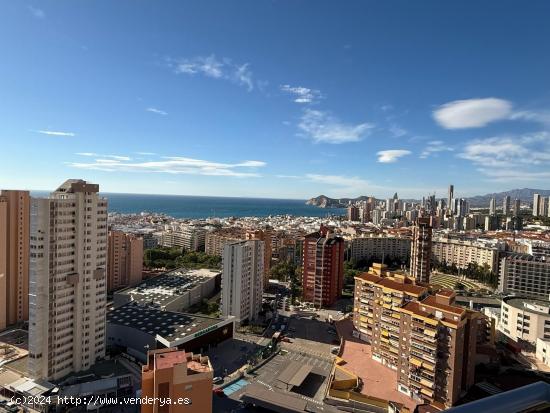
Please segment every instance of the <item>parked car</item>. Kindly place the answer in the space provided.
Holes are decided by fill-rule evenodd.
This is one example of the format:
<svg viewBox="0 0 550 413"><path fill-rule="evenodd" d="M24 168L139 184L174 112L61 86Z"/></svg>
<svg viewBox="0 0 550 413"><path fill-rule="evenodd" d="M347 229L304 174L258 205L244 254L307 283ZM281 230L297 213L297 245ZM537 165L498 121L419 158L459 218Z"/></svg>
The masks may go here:
<svg viewBox="0 0 550 413"><path fill-rule="evenodd" d="M216 377L213 379L213 383L215 384L219 384L223 383L224 379L221 377Z"/></svg>

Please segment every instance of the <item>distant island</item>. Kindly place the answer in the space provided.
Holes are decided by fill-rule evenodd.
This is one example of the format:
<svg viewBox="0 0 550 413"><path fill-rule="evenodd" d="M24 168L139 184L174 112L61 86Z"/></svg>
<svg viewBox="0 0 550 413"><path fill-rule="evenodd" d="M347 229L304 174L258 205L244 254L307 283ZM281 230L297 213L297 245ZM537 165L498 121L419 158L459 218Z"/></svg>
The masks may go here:
<svg viewBox="0 0 550 413"><path fill-rule="evenodd" d="M466 197L472 207L488 207L491 198L495 198L497 203L501 203L506 196L510 196L513 201L516 198L521 200L522 204L530 205L533 200L533 196L536 192L542 196L550 196L550 190L524 188L522 189L514 189L507 191L474 196L472 197ZM306 201L306 204L323 208L344 208L348 206L350 202L355 203L355 202L366 201L369 197L364 195L354 198L332 198L325 195L320 195ZM446 194L441 194L438 198L447 198ZM419 202L419 200L407 200L405 201L414 201Z"/></svg>

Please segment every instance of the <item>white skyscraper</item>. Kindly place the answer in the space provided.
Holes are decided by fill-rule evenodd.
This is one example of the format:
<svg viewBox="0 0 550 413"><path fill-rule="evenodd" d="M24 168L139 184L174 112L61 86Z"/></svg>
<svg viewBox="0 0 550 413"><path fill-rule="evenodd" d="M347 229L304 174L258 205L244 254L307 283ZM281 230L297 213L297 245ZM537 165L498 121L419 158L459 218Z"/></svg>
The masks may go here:
<svg viewBox="0 0 550 413"><path fill-rule="evenodd" d="M495 215L496 213L496 200L493 196L493 198L491 198L489 206L489 214L491 215Z"/></svg>
<svg viewBox="0 0 550 413"><path fill-rule="evenodd" d="M541 201L542 198L540 194L534 194L533 205L532 215L535 216L539 216L540 205Z"/></svg>
<svg viewBox="0 0 550 413"><path fill-rule="evenodd" d="M222 290L221 295L221 311L223 316L235 316L237 323L246 320L250 321L257 318L262 306L263 281L264 269L264 242L259 240L247 240L229 243L224 246L223 259L223 269L221 285Z"/></svg>
<svg viewBox="0 0 550 413"><path fill-rule="evenodd" d="M80 180L68 180L47 198L33 198L31 202L31 222L29 318L29 372L33 377L55 380L74 372L88 369L96 360L105 356L105 329L107 237L107 200L98 196L99 186Z"/></svg>
<svg viewBox="0 0 550 413"><path fill-rule="evenodd" d="M510 214L511 204L511 197L509 196L505 196L503 199L503 213L506 217L507 216Z"/></svg>

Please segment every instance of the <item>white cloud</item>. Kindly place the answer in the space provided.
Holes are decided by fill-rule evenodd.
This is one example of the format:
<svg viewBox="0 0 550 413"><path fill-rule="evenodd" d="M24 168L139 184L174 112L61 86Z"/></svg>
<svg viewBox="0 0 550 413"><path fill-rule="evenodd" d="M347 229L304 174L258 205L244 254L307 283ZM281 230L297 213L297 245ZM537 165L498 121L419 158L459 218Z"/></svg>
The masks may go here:
<svg viewBox="0 0 550 413"><path fill-rule="evenodd" d="M314 103L323 97L319 90L309 88L301 86L291 86L286 84L280 86L280 90L284 92L292 95L295 103Z"/></svg>
<svg viewBox="0 0 550 413"><path fill-rule="evenodd" d="M161 115L166 116L168 113L164 111L153 107L148 107L150 108L146 108L146 111L157 114Z"/></svg>
<svg viewBox="0 0 550 413"><path fill-rule="evenodd" d="M113 155L107 155L89 152L79 152L74 154L87 157L93 157L108 158L123 161L127 161L131 160L131 158L127 156Z"/></svg>
<svg viewBox="0 0 550 413"><path fill-rule="evenodd" d="M377 152L378 158L378 162L383 163L394 163L400 158L411 154L411 151L407 150L399 149L395 150L385 150Z"/></svg>
<svg viewBox="0 0 550 413"><path fill-rule="evenodd" d="M45 13L43 10L36 7L33 7L31 4L30 6L29 4L28 9L30 12L35 18L42 19L46 17Z"/></svg>
<svg viewBox="0 0 550 413"><path fill-rule="evenodd" d="M348 196L351 194L356 194L367 193L372 190L369 182L356 176L331 175L313 174L306 174L306 179L315 183L331 186L336 188L331 190L331 192L335 192L342 196Z"/></svg>
<svg viewBox="0 0 550 413"><path fill-rule="evenodd" d="M509 167L513 165L537 165L550 162L550 133L546 132L540 132L532 134L528 134L517 137L495 137L484 139L475 140L466 144L463 151L458 156L485 167L489 166L504 167Z"/></svg>
<svg viewBox="0 0 550 413"><path fill-rule="evenodd" d="M158 155L156 153L150 152L136 152L136 154L146 156Z"/></svg>
<svg viewBox="0 0 550 413"><path fill-rule="evenodd" d="M544 171L532 172L513 169L495 169L479 168L478 171L488 176L491 181L498 182L508 183L514 181L547 181L550 177L550 171Z"/></svg>
<svg viewBox="0 0 550 413"><path fill-rule="evenodd" d="M264 161L249 160L233 164L229 163L223 163L184 157L165 157L139 162L130 162L131 158L114 155L97 156L101 156L91 162L71 162L67 164L74 168L112 172L140 172L197 175L220 176L245 177L256 177L260 176L255 170L266 165Z"/></svg>
<svg viewBox="0 0 550 413"><path fill-rule="evenodd" d="M236 83L242 86L247 86L248 91L252 91L254 87L252 78L253 78L252 72L249 69L249 64L247 63L237 67L236 68L233 74Z"/></svg>
<svg viewBox="0 0 550 413"><path fill-rule="evenodd" d="M446 129L457 129L483 127L492 122L509 118L512 111L512 103L506 100L494 98L483 98L479 99L472 99L452 101L441 106L433 112L433 117L439 125Z"/></svg>
<svg viewBox="0 0 550 413"><path fill-rule="evenodd" d="M344 123L335 118L327 112L309 109L305 109L298 126L306 135L318 143L321 142L335 144L339 144L347 142L354 142L362 140L365 136L369 134L374 125L369 123L351 124Z"/></svg>
<svg viewBox="0 0 550 413"><path fill-rule="evenodd" d="M510 119L515 120L522 120L538 122L543 124L550 125L550 111L538 111L525 110L521 111L514 112L510 117Z"/></svg>
<svg viewBox="0 0 550 413"><path fill-rule="evenodd" d="M390 133L395 137L401 137L407 134L409 132L403 128L402 128L395 124L394 124L389 127L389 129Z"/></svg>
<svg viewBox="0 0 550 413"><path fill-rule="evenodd" d="M72 132L57 131L47 130L35 130L34 132L47 135L54 136L72 137L76 136L76 134Z"/></svg>
<svg viewBox="0 0 550 413"><path fill-rule="evenodd" d="M432 154L436 154L440 152L451 151L455 150L452 147L448 146L442 141L438 140L433 140L435 141L429 141L419 157L422 158L426 158L432 155Z"/></svg>
<svg viewBox="0 0 550 413"><path fill-rule="evenodd" d="M177 74L186 74L191 75L200 74L211 78L228 80L238 85L246 87L248 91L252 91L254 88L253 74L249 67L249 63L240 64L236 64L227 58L219 59L214 55L208 56L200 56L175 60L170 58L168 61L170 66L174 69Z"/></svg>
<svg viewBox="0 0 550 413"><path fill-rule="evenodd" d="M495 137L470 141L465 146L459 157L470 161L479 167L478 171L486 175L492 180L501 181L510 180L539 180L548 175L548 165L550 165L550 132L539 132L517 136Z"/></svg>
<svg viewBox="0 0 550 413"><path fill-rule="evenodd" d="M181 59L175 66L176 73L193 74L199 73L209 77L220 78L223 76L223 69L224 63L218 60L214 55L204 57L200 56L189 59Z"/></svg>

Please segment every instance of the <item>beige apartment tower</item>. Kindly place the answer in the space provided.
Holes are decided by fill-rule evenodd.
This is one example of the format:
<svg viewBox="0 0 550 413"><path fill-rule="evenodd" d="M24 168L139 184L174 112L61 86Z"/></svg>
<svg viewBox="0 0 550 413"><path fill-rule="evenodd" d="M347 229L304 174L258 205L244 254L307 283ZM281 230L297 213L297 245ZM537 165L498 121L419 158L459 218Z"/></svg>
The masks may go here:
<svg viewBox="0 0 550 413"><path fill-rule="evenodd" d="M11 325L28 320L29 266L29 241L30 219L30 196L28 191L0 190L0 331Z"/></svg>
<svg viewBox="0 0 550 413"><path fill-rule="evenodd" d="M56 380L74 372L85 370L105 355L107 230L107 200L98 196L99 186L80 180L68 180L47 198L32 198L31 205L29 327L29 373L35 378Z"/></svg>
<svg viewBox="0 0 550 413"><path fill-rule="evenodd" d="M442 409L450 407L456 403L462 392L466 391L474 382L475 359L478 334L478 318L483 316L479 313L464 309L454 304L455 292L448 290L441 290L432 295L426 287L417 284L415 280L400 272L388 271L384 264L374 264L368 272L355 277L354 307L353 322L359 338L371 344L373 359L397 372L397 389L415 400L436 405Z"/></svg>
<svg viewBox="0 0 550 413"><path fill-rule="evenodd" d="M143 239L133 234L125 233L121 231L111 230L108 236L108 265L107 288L109 292L122 288L139 284L142 280L143 262Z"/></svg>

